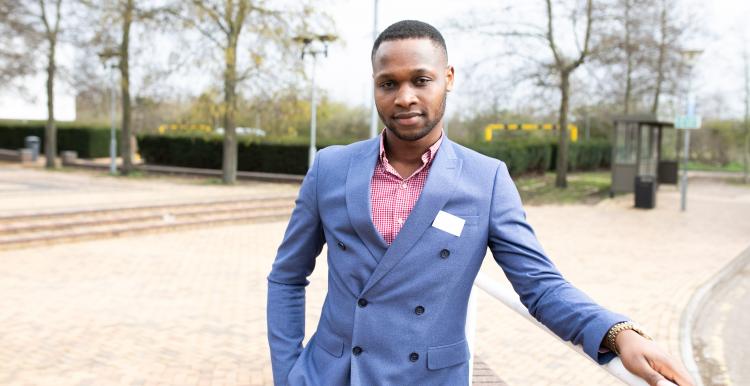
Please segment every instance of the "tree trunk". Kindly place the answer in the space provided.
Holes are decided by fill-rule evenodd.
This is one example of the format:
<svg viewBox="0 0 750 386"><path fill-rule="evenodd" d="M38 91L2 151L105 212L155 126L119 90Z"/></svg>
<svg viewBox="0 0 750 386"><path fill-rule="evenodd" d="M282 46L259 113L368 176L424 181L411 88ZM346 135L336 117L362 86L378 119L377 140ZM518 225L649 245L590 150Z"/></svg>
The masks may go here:
<svg viewBox="0 0 750 386"><path fill-rule="evenodd" d="M54 114L54 78L56 70L55 56L56 46L56 37L49 37L48 40L49 45L46 88L47 96L47 106L48 116L45 128L45 146L46 168L56 168L57 140L57 131Z"/></svg>
<svg viewBox="0 0 750 386"><path fill-rule="evenodd" d="M229 31L233 33L228 34L228 44L225 50L225 55L226 65L224 77L224 92L225 96L224 101L225 106L224 125L223 158L223 182L226 184L232 184L236 181L237 167L237 146L235 114L236 112L236 89L237 85L236 62L236 53L238 38L238 32L235 36L234 32L239 31Z"/></svg>
<svg viewBox="0 0 750 386"><path fill-rule="evenodd" d="M633 67L632 58L633 54L631 45L630 16L630 11L631 5L630 0L625 0L625 42L626 64L626 80L624 100L624 114L628 114L630 110L630 105L632 89L632 73Z"/></svg>
<svg viewBox="0 0 750 386"><path fill-rule="evenodd" d="M667 14L666 3L662 0L662 8L660 14L660 28L659 26L660 33L659 52L657 62L657 77L654 92L654 97L651 112L654 116L658 114L660 94L664 80L664 64L667 46L667 40L666 36L667 32Z"/></svg>
<svg viewBox="0 0 750 386"><path fill-rule="evenodd" d="M570 86L569 81L570 73L563 70L560 74L560 87L561 97L559 114L558 129L559 136L558 141L558 146L556 164L556 177L555 186L559 188L567 188L568 145L568 136L567 127L568 123L569 89Z"/></svg>
<svg viewBox="0 0 750 386"><path fill-rule="evenodd" d="M121 149L122 163L121 172L125 175L129 174L133 169L133 158L131 121L131 100L129 90L129 35L132 22L134 4L132 0L127 0L124 6L121 44L119 53L120 57L119 65L121 74L121 87L122 119L120 145Z"/></svg>

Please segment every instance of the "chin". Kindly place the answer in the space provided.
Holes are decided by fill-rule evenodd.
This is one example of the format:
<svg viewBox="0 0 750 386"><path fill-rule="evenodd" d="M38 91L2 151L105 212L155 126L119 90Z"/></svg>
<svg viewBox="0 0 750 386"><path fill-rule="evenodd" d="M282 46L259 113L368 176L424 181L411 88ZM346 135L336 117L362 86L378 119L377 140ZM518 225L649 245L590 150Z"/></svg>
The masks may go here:
<svg viewBox="0 0 750 386"><path fill-rule="evenodd" d="M434 127L426 128L428 127L422 126L400 127L392 123L388 127L393 134L400 139L404 141L416 141L422 139L430 133Z"/></svg>

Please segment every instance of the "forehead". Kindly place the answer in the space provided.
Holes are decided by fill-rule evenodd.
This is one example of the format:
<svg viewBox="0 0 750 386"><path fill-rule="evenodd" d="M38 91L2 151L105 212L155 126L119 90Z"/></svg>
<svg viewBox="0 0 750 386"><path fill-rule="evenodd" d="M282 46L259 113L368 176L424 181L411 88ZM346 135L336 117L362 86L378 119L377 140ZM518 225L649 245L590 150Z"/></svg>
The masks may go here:
<svg viewBox="0 0 750 386"><path fill-rule="evenodd" d="M429 39L423 38L409 39L391 40L382 42L376 52L372 60L373 74L375 76L384 71L423 69L437 70L443 68L447 65L447 59L441 47Z"/></svg>

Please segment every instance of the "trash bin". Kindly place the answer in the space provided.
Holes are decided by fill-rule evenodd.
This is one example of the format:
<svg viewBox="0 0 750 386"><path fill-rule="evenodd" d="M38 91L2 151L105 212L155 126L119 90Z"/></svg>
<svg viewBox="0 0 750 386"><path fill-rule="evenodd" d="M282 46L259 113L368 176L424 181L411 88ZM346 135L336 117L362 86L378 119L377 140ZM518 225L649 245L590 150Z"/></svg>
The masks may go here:
<svg viewBox="0 0 750 386"><path fill-rule="evenodd" d="M656 187L657 189L656 178L653 176L636 176L635 181L635 207L638 208L652 209L655 207L656 195Z"/></svg>
<svg viewBox="0 0 750 386"><path fill-rule="evenodd" d="M32 154L31 159L32 161L36 161L39 155L40 140L39 137L35 136L29 136L25 137L25 148L30 149Z"/></svg>

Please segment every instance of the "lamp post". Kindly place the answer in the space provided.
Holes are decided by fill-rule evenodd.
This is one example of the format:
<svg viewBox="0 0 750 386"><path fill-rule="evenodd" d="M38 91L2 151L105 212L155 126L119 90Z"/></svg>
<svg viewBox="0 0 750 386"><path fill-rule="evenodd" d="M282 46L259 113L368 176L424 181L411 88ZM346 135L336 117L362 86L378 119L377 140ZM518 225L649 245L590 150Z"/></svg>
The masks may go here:
<svg viewBox="0 0 750 386"><path fill-rule="evenodd" d="M306 55L312 56L313 61L312 65L311 86L311 113L310 136L309 159L309 167L312 167L316 153L317 106L315 80L317 61L318 54L327 57L328 49L328 43L334 41L337 37L333 35L311 35L309 36L298 36L293 39L297 42L303 44L301 57L304 61Z"/></svg>
<svg viewBox="0 0 750 386"><path fill-rule="evenodd" d="M686 211L687 189L688 182L687 171L689 157L690 135L690 130L700 128L700 120L695 113L695 98L692 87L693 67L697 58L702 52L702 50L685 50L680 53L688 67L688 87L686 99L685 118L679 128L684 128L684 151L683 167L680 186L681 194L681 211Z"/></svg>
<svg viewBox="0 0 750 386"><path fill-rule="evenodd" d="M374 138L377 134L378 116L374 99L374 82L373 85L373 93L371 97L371 111L370 134L370 138ZM373 43L377 39L378 33L378 0L374 0L373 26Z"/></svg>
<svg viewBox="0 0 750 386"><path fill-rule="evenodd" d="M117 155L116 151L117 147L117 143L115 125L115 113L116 107L115 100L116 94L115 87L114 72L117 67L115 59L120 56L117 50L109 48L104 50L98 54L105 68L109 67L110 73L110 111L111 121L110 144L110 175L117 175L117 170L116 161Z"/></svg>

